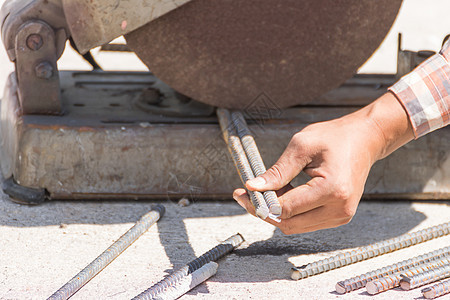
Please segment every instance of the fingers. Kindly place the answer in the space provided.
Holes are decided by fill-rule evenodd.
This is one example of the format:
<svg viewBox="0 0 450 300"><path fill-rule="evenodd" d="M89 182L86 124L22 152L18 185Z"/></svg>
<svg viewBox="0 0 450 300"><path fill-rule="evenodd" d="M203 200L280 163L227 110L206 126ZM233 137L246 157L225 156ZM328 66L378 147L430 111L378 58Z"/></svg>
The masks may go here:
<svg viewBox="0 0 450 300"><path fill-rule="evenodd" d="M278 226L283 233L287 235L303 233L310 232L322 229L337 227L348 223L353 218L350 216L343 216L341 212L333 206L321 206L305 213L300 214L288 219L284 219L278 224L273 224Z"/></svg>
<svg viewBox="0 0 450 300"><path fill-rule="evenodd" d="M351 220L352 216L350 215L343 214L342 211L332 206L326 206L317 207L309 211L294 216L288 219L282 219L281 222L276 222L268 218L265 221L279 228L283 233L288 235L302 233L310 232L323 229L335 227L346 224ZM248 196L247 192L243 189L238 189L234 191L233 196L238 203L251 214L256 217L255 210Z"/></svg>
<svg viewBox="0 0 450 300"><path fill-rule="evenodd" d="M236 189L233 194L233 197L238 203L240 205L245 209L246 209L248 213L252 214L253 216L257 217L254 206L253 205L246 190L242 189ZM275 221L270 218L266 218L264 221L276 226L280 223L276 221Z"/></svg>
<svg viewBox="0 0 450 300"><path fill-rule="evenodd" d="M289 184L276 192L280 203L282 207L282 213L280 217L282 219L287 219L299 214L303 213L324 205L330 197L328 192L329 188L326 187L326 183L322 177L315 177L306 184L294 188ZM238 189L234 191L233 198L244 208L251 213L254 214L254 208L245 189Z"/></svg>
<svg viewBox="0 0 450 300"><path fill-rule="evenodd" d="M276 163L262 175L246 182L246 187L250 190L255 191L278 190L285 186L302 171L305 166L309 163L310 159L302 154L304 153L301 140L299 134L295 134L291 141L282 155Z"/></svg>
<svg viewBox="0 0 450 300"><path fill-rule="evenodd" d="M289 184L284 187L280 189L275 191L278 197L282 196L285 193L293 189L293 186L290 184Z"/></svg>
<svg viewBox="0 0 450 300"><path fill-rule="evenodd" d="M282 207L282 215L279 217L282 219L287 219L299 214L306 212L326 204L327 200L329 200L329 192L326 186L325 179L321 177L315 177L305 184L289 190L282 194L278 199Z"/></svg>
<svg viewBox="0 0 450 300"><path fill-rule="evenodd" d="M255 208L254 207L245 189L236 189L233 193L233 198L237 201L239 205L245 209L251 214L255 216L256 216Z"/></svg>
<svg viewBox="0 0 450 300"><path fill-rule="evenodd" d="M233 197L238 203L239 204L250 213L254 215L255 215L255 210L253 205L246 190L241 188L242 189L236 189L233 193ZM292 185L289 184L281 189L281 190L276 191L277 196L279 197L288 191L293 189Z"/></svg>

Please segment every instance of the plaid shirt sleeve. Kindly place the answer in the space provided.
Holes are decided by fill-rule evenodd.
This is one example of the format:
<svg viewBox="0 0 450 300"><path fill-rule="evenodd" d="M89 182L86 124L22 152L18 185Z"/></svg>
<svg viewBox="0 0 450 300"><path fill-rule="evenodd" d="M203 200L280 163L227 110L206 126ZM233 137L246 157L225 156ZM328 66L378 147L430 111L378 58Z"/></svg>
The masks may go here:
<svg viewBox="0 0 450 300"><path fill-rule="evenodd" d="M432 131L448 125L450 121L450 44L450 40L445 43L440 52L429 58L408 74L403 77L395 84L388 89L394 93L407 112L413 128L415 137L418 138Z"/></svg>

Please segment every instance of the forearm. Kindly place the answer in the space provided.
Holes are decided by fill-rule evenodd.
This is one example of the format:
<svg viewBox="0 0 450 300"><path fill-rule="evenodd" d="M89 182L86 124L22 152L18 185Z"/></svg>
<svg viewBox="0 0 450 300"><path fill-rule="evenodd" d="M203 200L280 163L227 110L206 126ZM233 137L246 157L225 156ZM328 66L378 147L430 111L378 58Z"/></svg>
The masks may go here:
<svg viewBox="0 0 450 300"><path fill-rule="evenodd" d="M447 41L439 53L429 58L410 73L399 80L396 84L389 88L389 92L370 105L357 112L375 123L384 140L379 145L375 145L373 151L376 160L383 158L411 140L422 136L432 131L448 125L450 121L450 41Z"/></svg>
<svg viewBox="0 0 450 300"><path fill-rule="evenodd" d="M378 160L387 156L410 141L414 139L414 131L413 129L407 113L394 94L389 92L384 95L365 108L367 111L367 117L378 127L379 131L383 138L383 141L376 153L376 159Z"/></svg>
<svg viewBox="0 0 450 300"><path fill-rule="evenodd" d="M347 130L351 130L357 143L361 144L370 156L371 164L385 157L414 138L414 132L406 112L393 93L388 92L367 106L353 113L339 119L336 126L346 126Z"/></svg>

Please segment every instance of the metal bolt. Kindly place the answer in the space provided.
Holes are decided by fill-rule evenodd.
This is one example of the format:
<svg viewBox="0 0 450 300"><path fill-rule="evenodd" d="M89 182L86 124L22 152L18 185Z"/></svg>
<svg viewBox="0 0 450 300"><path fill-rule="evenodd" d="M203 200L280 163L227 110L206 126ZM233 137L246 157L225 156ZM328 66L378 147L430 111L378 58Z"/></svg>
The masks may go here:
<svg viewBox="0 0 450 300"><path fill-rule="evenodd" d="M434 282L438 281L445 278L450 277L450 258L444 258L442 261L442 266L435 269L430 269L432 270L410 277L405 276L404 277L402 273L402 278L400 282L400 285L403 290L408 290L412 289Z"/></svg>
<svg viewBox="0 0 450 300"><path fill-rule="evenodd" d="M436 284L430 287L426 288L421 291L423 295L426 299L432 299L450 293L450 280L448 280Z"/></svg>
<svg viewBox="0 0 450 300"><path fill-rule="evenodd" d="M376 280L370 282L366 285L366 289L367 291L370 295L374 295L393 288L399 285L400 279L401 279L400 275L389 275Z"/></svg>
<svg viewBox="0 0 450 300"><path fill-rule="evenodd" d="M218 264L214 262L210 262L206 264L199 269L190 274L180 279L180 280L177 284L169 286L160 293L155 297L150 299L166 300L171 299L178 299L183 295L211 277L217 273Z"/></svg>
<svg viewBox="0 0 450 300"><path fill-rule="evenodd" d="M154 206L151 211L142 216L138 222L92 262L46 300L60 300L69 298L113 261L117 257L154 224L165 214L165 207L159 204Z"/></svg>
<svg viewBox="0 0 450 300"><path fill-rule="evenodd" d="M243 115L240 111L234 111L231 115L233 123L237 131L237 133L240 139L251 167L256 178L266 172L266 168L263 161L255 141L249 129L246 121ZM275 218L280 217L282 210L281 206L278 200L276 193L273 191L265 191L263 195L270 212Z"/></svg>
<svg viewBox="0 0 450 300"><path fill-rule="evenodd" d="M395 287L399 286L402 278L408 277L412 277L417 275L440 267L444 265L447 260L437 260L427 264L419 266L400 272L387 276L381 278L367 283L366 288L367 292L371 295L374 295L386 291Z"/></svg>
<svg viewBox="0 0 450 300"><path fill-rule="evenodd" d="M140 294L134 297L133 300L147 300L158 298L160 294L171 287L178 285L182 281L190 274L194 274L198 270L210 262L215 261L223 257L235 249L244 241L243 237L239 233L232 236L218 245L178 270L152 286Z"/></svg>
<svg viewBox="0 0 450 300"><path fill-rule="evenodd" d="M42 46L43 45L43 41L42 37L38 34L32 34L28 36L26 41L27 47L31 50L35 51L39 50Z"/></svg>
<svg viewBox="0 0 450 300"><path fill-rule="evenodd" d="M303 267L292 268L291 273L291 278L297 280L325 272L361 261L398 250L412 246L432 239L450 234L450 222L449 222L411 233L408 233L385 241L379 242L348 252L342 253L332 257L314 262Z"/></svg>
<svg viewBox="0 0 450 300"><path fill-rule="evenodd" d="M240 176L241 180L244 184L255 177L240 139L237 135L235 127L232 122L230 112L226 109L219 109L216 111L217 115L225 142ZM264 220L269 216L269 211L266 202L262 193L257 191L248 191L252 203L255 208L255 212L257 216Z"/></svg>
<svg viewBox="0 0 450 300"><path fill-rule="evenodd" d="M434 251L411 258L376 270L372 271L341 281L336 284L336 293L343 294L365 287L368 282L402 271L442 258L450 254L450 247L446 247Z"/></svg>
<svg viewBox="0 0 450 300"><path fill-rule="evenodd" d="M50 62L46 61L45 62L39 63L35 68L35 73L38 78L46 79L50 79L52 77L53 73L53 68Z"/></svg>

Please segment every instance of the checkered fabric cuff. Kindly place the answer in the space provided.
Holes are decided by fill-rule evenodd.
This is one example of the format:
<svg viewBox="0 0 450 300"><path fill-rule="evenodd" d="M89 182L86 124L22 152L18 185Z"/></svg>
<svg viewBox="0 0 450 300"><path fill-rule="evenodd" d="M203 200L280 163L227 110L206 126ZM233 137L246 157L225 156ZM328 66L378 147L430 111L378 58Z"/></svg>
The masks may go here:
<svg viewBox="0 0 450 300"><path fill-rule="evenodd" d="M396 95L408 114L414 130L415 137L418 138L432 131L445 126L449 124L450 104L450 41L447 42L439 53L434 55L421 64L411 72L403 77L395 84L388 89Z"/></svg>

